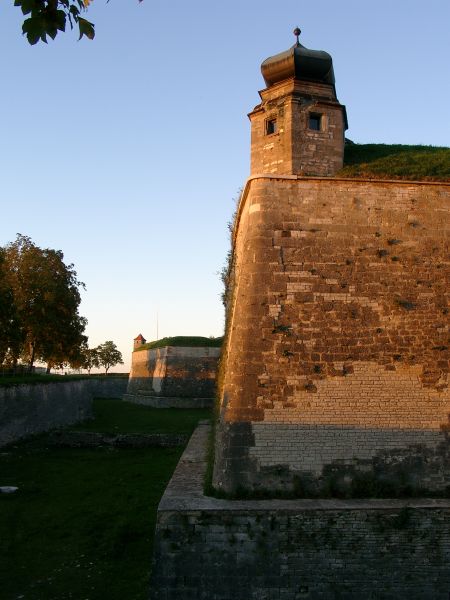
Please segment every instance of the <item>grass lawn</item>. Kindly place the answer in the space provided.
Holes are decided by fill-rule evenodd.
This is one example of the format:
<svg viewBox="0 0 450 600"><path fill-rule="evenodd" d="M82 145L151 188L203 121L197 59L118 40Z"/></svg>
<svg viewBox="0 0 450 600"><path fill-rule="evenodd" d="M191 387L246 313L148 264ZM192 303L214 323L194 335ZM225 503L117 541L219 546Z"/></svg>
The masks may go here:
<svg viewBox="0 0 450 600"><path fill-rule="evenodd" d="M91 421L86 421L76 426L73 426L69 429L81 431L94 431L106 433L192 433L200 419L209 419L211 415L211 409L158 409L114 399L96 399L94 403L95 419Z"/></svg>
<svg viewBox="0 0 450 600"><path fill-rule="evenodd" d="M46 446L47 435L0 449L0 485L16 485L20 490L12 495L0 494L0 600L143 600L148 598L148 583L157 505L182 452L182 448L119 449L111 448L86 449L52 448ZM125 432L137 431L191 432L198 420L210 416L206 410L168 410L158 416L158 410L113 400L95 400L97 418L87 424L90 430Z"/></svg>

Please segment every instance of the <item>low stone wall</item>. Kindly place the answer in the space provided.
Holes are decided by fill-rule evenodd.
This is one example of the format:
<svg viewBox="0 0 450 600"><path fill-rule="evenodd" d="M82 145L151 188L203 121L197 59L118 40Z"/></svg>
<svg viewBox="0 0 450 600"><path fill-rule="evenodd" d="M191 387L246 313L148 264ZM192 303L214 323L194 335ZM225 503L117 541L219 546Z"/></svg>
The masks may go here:
<svg viewBox="0 0 450 600"><path fill-rule="evenodd" d="M128 378L93 378L73 380L51 383L30 385L26 384L8 387L0 387L0 447L19 439L59 427L76 423L92 417L92 398L97 397L121 397L126 389Z"/></svg>
<svg viewBox="0 0 450 600"><path fill-rule="evenodd" d="M135 394L124 394L123 400L156 408L211 408L214 403L214 398L176 397L171 397L153 396L140 393Z"/></svg>
<svg viewBox="0 0 450 600"><path fill-rule="evenodd" d="M184 446L190 437L186 434L166 434L162 433L148 434L127 434L113 435L97 432L77 431L63 430L52 432L49 436L48 443L53 446L79 448L108 446L124 448L170 447Z"/></svg>
<svg viewBox="0 0 450 600"><path fill-rule="evenodd" d="M202 491L206 465L206 449L209 427L202 423L193 435L159 505L151 586L151 600L260 600L334 600L448 600L450 588L450 501L434 499L390 500L381 499L345 500L326 499L316 500L283 500L231 501L205 497Z"/></svg>
<svg viewBox="0 0 450 600"><path fill-rule="evenodd" d="M9 387L0 387L0 447L18 439L49 430L60 426L72 424L92 417L92 394L89 380L81 380L53 383L29 385L20 385Z"/></svg>

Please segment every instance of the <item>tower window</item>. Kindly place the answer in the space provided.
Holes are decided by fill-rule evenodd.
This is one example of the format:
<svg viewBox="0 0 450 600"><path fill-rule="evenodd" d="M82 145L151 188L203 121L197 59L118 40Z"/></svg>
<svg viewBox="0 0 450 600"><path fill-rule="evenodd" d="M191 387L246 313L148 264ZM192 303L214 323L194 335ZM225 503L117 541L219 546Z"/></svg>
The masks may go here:
<svg viewBox="0 0 450 600"><path fill-rule="evenodd" d="M266 121L266 135L277 133L277 120L275 119L270 119Z"/></svg>
<svg viewBox="0 0 450 600"><path fill-rule="evenodd" d="M313 114L312 112L309 116L309 129L320 131L322 128L322 115L318 114Z"/></svg>

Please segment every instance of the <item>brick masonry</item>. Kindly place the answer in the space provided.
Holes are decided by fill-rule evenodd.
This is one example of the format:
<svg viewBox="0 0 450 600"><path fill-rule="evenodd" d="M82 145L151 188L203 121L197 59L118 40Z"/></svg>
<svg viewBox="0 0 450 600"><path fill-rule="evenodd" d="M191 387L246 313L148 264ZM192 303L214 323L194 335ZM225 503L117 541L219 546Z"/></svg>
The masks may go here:
<svg viewBox="0 0 450 600"><path fill-rule="evenodd" d="M229 311L228 339L214 479L216 487L232 494L237 488L295 490L301 495L318 495L325 491L351 495L364 484L382 495L417 493L446 494L450 491L449 414L449 289L450 185L438 184L269 176L260 176L250 179L242 199L235 234L233 299Z"/></svg>
<svg viewBox="0 0 450 600"><path fill-rule="evenodd" d="M151 585L151 600L333 600L448 600L450 589L450 501L425 499L403 500L224 500L204 496L202 489L206 466L206 448L209 428L206 423L197 428L187 447L159 505L158 511Z"/></svg>

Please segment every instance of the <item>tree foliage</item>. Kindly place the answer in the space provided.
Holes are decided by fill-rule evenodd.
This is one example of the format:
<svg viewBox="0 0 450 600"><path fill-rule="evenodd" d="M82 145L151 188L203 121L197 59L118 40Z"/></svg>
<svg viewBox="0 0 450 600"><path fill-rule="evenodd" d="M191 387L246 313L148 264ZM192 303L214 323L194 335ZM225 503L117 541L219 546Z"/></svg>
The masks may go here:
<svg viewBox="0 0 450 600"><path fill-rule="evenodd" d="M88 373L90 376L91 368L99 368L100 364L98 352L98 348L88 348L87 346L81 349L82 360L80 366L88 371Z"/></svg>
<svg viewBox="0 0 450 600"><path fill-rule="evenodd" d="M5 250L0 247L0 364L4 363L8 354L13 355L19 353L21 342L21 333L18 322L17 314L14 302L13 292L8 269L6 262Z"/></svg>
<svg viewBox="0 0 450 600"><path fill-rule="evenodd" d="M97 351L100 365L105 368L105 374L107 374L110 367L112 367L118 364L124 364L123 361L121 352L117 348L113 341L107 341L97 347Z"/></svg>
<svg viewBox="0 0 450 600"><path fill-rule="evenodd" d="M40 40L47 43L47 35L54 40L58 32L64 32L68 23L72 30L76 25L79 30L79 40L84 36L92 40L95 35L94 24L80 16L89 4L91 0L15 0L13 4L21 8L23 15L27 16L23 23L22 28L23 34L26 35L28 42L33 45Z"/></svg>
<svg viewBox="0 0 450 600"><path fill-rule="evenodd" d="M33 45L40 41L47 43L47 35L54 40L58 32L64 32L68 23L72 30L77 25L79 32L79 40L84 36L91 40L95 38L95 27L93 23L80 16L88 7L92 0L14 0L14 5L21 8L23 15L28 16L24 21L22 27L23 34L26 35L28 42Z"/></svg>
<svg viewBox="0 0 450 600"><path fill-rule="evenodd" d="M10 244L3 250L6 287L6 294L10 293L13 308L9 318L14 330L13 334L8 343L8 348L16 363L19 357L27 361L31 369L36 359L48 363L48 369L79 361L81 348L88 342L84 332L87 320L79 314L78 310L81 299L79 289L85 285L77 279L77 274L72 264L66 265L63 260L63 252L50 249L42 249L35 245L30 238L19 234L14 242Z"/></svg>

